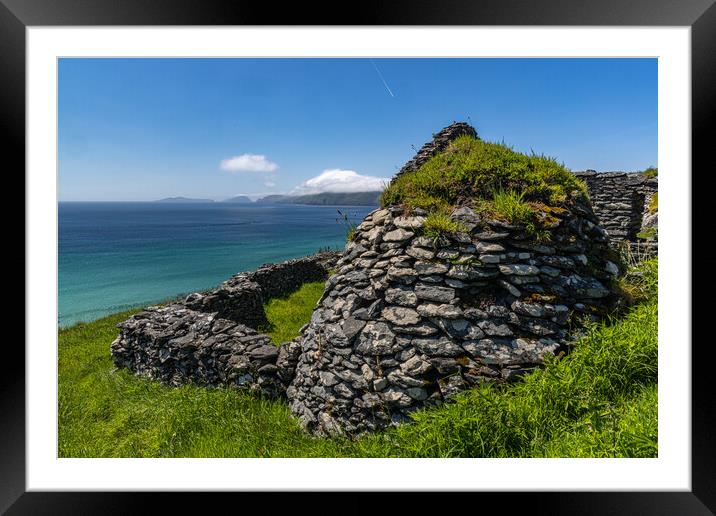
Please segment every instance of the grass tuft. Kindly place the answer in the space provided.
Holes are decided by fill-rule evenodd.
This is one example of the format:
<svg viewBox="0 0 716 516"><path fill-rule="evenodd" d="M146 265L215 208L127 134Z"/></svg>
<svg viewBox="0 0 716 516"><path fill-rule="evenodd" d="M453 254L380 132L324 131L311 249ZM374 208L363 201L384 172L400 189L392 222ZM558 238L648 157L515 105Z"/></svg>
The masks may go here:
<svg viewBox="0 0 716 516"><path fill-rule="evenodd" d="M336 209L338 215L337 222L344 226L346 233L346 239L348 242L353 241L356 235L357 231L357 225L352 219L347 212L344 212L339 209Z"/></svg>
<svg viewBox="0 0 716 516"><path fill-rule="evenodd" d="M465 225L458 221L452 219L449 214L443 211L431 211L426 217L422 229L424 235L436 239L451 234L468 231Z"/></svg>
<svg viewBox="0 0 716 516"><path fill-rule="evenodd" d="M530 222L534 216L534 211L530 205L524 201L524 192L518 192L511 190L498 189L493 193L492 206L496 215L511 224L526 224Z"/></svg>

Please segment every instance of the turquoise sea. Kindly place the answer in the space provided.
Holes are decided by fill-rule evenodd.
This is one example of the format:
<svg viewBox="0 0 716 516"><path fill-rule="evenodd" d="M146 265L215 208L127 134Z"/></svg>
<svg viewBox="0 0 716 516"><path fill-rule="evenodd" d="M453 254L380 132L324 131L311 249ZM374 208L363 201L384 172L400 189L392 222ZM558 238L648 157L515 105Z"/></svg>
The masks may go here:
<svg viewBox="0 0 716 516"><path fill-rule="evenodd" d="M61 328L79 321L92 321L108 314L165 300L187 293L214 287L235 273L253 269L264 263L276 262L311 254L322 248L343 249L348 228L337 210L347 214L352 222L359 223L374 207L353 207L208 203L104 202L61 202L59 206L59 304L58 322Z"/></svg>

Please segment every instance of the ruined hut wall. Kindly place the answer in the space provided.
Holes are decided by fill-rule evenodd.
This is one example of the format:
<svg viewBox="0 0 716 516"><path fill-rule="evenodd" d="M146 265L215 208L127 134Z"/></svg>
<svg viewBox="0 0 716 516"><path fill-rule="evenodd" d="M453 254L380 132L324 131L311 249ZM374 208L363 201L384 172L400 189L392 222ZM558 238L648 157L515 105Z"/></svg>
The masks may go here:
<svg viewBox="0 0 716 516"><path fill-rule="evenodd" d="M270 337L257 331L258 324L266 321L263 305L269 298L293 292L304 282L325 279L338 257L339 253L322 253L276 264L267 264L254 271L237 274L212 291L190 294L184 301L164 306L149 307L119 324L120 334L111 346L112 359L117 367L126 367L139 375L173 385L190 383L213 386L224 385L246 388L254 392L271 397L282 396L293 375L298 356L298 343L294 341L278 347L272 343Z"/></svg>
<svg viewBox="0 0 716 516"><path fill-rule="evenodd" d="M586 171L574 173L587 184L593 210L601 225L607 232L611 240L616 244L623 242L628 243L634 252L649 255L656 254L658 247L656 236L648 241L638 236L648 226L652 226L653 214L649 212L649 205L658 188L658 181L656 177L651 178L640 173Z"/></svg>
<svg viewBox="0 0 716 516"><path fill-rule="evenodd" d="M216 312L218 317L256 328L267 323L263 306L268 300L293 292L304 283L323 280L327 277L330 266L338 258L338 253L327 252L274 264L266 264L253 271L239 273L223 283L217 288L204 293L195 293L187 297L184 304L191 309L207 312Z"/></svg>

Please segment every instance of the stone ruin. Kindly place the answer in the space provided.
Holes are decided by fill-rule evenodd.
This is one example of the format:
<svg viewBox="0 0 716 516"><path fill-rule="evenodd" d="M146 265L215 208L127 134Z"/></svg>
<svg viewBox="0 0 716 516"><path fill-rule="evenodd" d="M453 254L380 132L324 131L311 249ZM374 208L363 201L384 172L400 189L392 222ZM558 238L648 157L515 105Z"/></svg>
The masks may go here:
<svg viewBox="0 0 716 516"><path fill-rule="evenodd" d="M407 422L412 411L445 402L454 394L482 383L512 381L542 365L546 356L565 352L584 318L599 319L613 309L619 298L610 286L621 270L609 237L589 203L575 196L562 208L545 208L541 215L548 223L550 240L540 242L524 227L479 217L469 206L459 206L450 215L467 230L433 239L421 233L427 212L415 208L409 213L396 205L373 211L364 219L341 255L327 254L266 266L254 272L238 274L211 292L191 294L182 302L146 309L119 325L121 332L110 348L116 365L173 385L188 383L237 386L265 396L285 398L304 429L316 435L346 434L353 436ZM326 278L329 268L334 270L311 318L294 341L276 346L256 329L266 322L262 306L268 299L297 289L303 282ZM399 173L407 173L417 168L457 136L475 131L462 122L441 130ZM643 210L643 204L612 206L600 195L601 216L612 216L614 211ZM632 227L629 219L609 223Z"/></svg>
<svg viewBox="0 0 716 516"><path fill-rule="evenodd" d="M616 246L626 245L636 258L647 258L658 254L658 213L651 211L649 207L658 190L658 178L647 176L641 173L611 172L597 172L590 170L582 172L578 172L574 174L586 183L593 209L599 220L601 225L608 233L612 243Z"/></svg>
<svg viewBox="0 0 716 516"><path fill-rule="evenodd" d="M126 367L140 376L158 380L171 385L190 383L208 386L226 385L243 388L271 398L282 396L291 380L297 359L295 342L276 347L269 336L261 333L257 329L268 322L263 307L269 299L292 292L307 282L324 280L338 257L338 253L326 252L277 264L267 264L254 271L237 274L209 292L189 294L185 300L162 306L149 307L119 324L120 334L111 345L112 358L116 367Z"/></svg>
<svg viewBox="0 0 716 516"><path fill-rule="evenodd" d="M378 210L367 216L343 254L303 336L295 378L286 392L292 410L306 430L319 434L361 433L408 421L410 412L427 405L441 403L455 393L481 383L512 380L542 364L545 356L563 352L579 316L601 317L614 307L617 297L608 285L620 272L606 234L587 204L574 203L572 209L553 213L550 243L539 243L522 227L479 218L468 206L456 209L452 216L471 230L437 240L419 234L426 213L416 209L409 215L397 207Z"/></svg>

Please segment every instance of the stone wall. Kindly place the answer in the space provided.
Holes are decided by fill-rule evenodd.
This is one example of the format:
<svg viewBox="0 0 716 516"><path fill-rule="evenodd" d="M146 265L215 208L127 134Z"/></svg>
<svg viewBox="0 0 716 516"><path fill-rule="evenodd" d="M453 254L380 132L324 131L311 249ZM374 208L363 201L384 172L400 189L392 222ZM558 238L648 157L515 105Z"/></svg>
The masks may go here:
<svg viewBox="0 0 716 516"><path fill-rule="evenodd" d="M272 298L295 291L303 283L325 279L338 258L339 253L321 253L316 255L275 264L267 264L254 271L237 274L215 289L206 292L190 294L184 301L163 306L149 307L119 324L120 334L111 345L111 353L115 366L128 368L141 376L159 380L172 385L191 383L203 385L228 385L245 388L270 397L282 396L292 377L297 358L297 344L293 342L276 347L269 337L258 332L256 328L267 322L262 305Z"/></svg>
<svg viewBox="0 0 716 516"><path fill-rule="evenodd" d="M648 211L649 203L658 189L658 177L651 178L639 173L585 171L574 173L587 184L593 209L601 224L615 244L628 243L633 253L639 257L651 256L658 253L658 234L646 240L638 236L649 227L657 229L657 215Z"/></svg>
<svg viewBox="0 0 716 516"><path fill-rule="evenodd" d="M510 381L542 364L545 356L565 350L580 317L601 317L614 307L618 299L609 282L620 273L615 252L608 246L608 238L588 205L576 203L572 210L558 209L540 214L550 223L550 241L539 241L522 226L513 226L494 220L483 220L467 207L458 208L451 215L470 231L434 239L420 235L425 213L416 209L407 217L397 206L376 211L367 216L337 264L340 268L327 282L326 290L304 333L295 376L287 392L292 412L305 430L317 434L357 434L408 421L410 412L427 405L442 403L455 393L481 383Z"/></svg>
<svg viewBox="0 0 716 516"><path fill-rule="evenodd" d="M183 303L189 308L205 312L216 312L218 317L228 319L255 328L267 323L263 305L270 299L298 289L304 283L325 279L327 270L336 259L337 253L321 253L313 256L291 260L277 264L266 264L253 271L240 273L230 278L215 289L202 293L195 293L188 296Z"/></svg>

